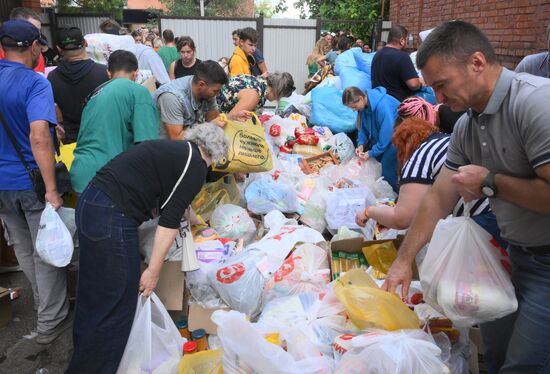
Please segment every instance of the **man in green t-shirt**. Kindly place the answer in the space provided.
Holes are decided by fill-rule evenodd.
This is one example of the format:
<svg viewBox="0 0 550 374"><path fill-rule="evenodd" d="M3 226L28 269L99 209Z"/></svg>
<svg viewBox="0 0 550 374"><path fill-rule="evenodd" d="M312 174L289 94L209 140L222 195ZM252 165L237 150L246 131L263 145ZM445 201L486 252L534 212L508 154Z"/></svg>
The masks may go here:
<svg viewBox="0 0 550 374"><path fill-rule="evenodd" d="M137 143L159 138L156 107L148 90L144 87L134 82L137 74L138 64L135 55L128 51L118 50L111 54L108 61L108 73L111 80L96 88L88 98L84 108L73 161L70 172L74 192L81 193L95 175L106 163L119 154L127 150Z"/></svg>
<svg viewBox="0 0 550 374"><path fill-rule="evenodd" d="M161 47L157 52L163 61L166 68L167 72L169 72L171 63L179 59L180 57L176 47L174 34L171 29L167 29L163 31L163 38L165 42L165 46Z"/></svg>

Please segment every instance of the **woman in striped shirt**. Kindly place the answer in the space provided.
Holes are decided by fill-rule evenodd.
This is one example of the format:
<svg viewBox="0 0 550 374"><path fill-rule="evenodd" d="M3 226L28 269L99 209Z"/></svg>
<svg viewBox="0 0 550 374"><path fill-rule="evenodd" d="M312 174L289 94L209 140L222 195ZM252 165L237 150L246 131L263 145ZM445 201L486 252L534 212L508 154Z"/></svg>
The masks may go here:
<svg viewBox="0 0 550 374"><path fill-rule="evenodd" d="M397 149L397 157L401 170L399 181L399 198L395 207L379 206L370 206L358 212L356 218L357 224L364 226L370 217L388 228L401 229L408 228L421 203L424 196L433 184L445 162L447 150L450 140L450 135L439 132L439 128L433 124L416 117L411 117L406 119L395 128L392 140ZM500 238L495 216L490 209L488 200L484 198L473 202L469 213L477 222L494 236ZM464 202L462 197L457 203L453 211L448 213L461 217L464 213Z"/></svg>

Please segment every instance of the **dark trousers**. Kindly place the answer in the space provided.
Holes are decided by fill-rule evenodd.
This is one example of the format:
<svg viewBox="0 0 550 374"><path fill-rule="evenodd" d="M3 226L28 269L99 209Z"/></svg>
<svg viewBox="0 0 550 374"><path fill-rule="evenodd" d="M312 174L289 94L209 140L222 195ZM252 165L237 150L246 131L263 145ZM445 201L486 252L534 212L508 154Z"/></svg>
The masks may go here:
<svg viewBox="0 0 550 374"><path fill-rule="evenodd" d="M115 373L123 354L130 332L137 304L140 274L140 263L137 228L138 222L125 216L122 212L104 192L90 184L81 195L76 210L76 218L80 247L80 261L73 335L74 352L66 373L100 373L104 374Z"/></svg>

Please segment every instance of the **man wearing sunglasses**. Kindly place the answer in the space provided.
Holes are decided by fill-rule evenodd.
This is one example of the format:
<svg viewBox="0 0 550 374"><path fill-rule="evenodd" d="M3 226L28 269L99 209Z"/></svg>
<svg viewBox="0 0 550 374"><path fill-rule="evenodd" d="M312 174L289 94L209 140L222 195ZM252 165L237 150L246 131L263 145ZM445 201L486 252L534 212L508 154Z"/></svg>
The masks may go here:
<svg viewBox="0 0 550 374"><path fill-rule="evenodd" d="M533 75L542 77L546 78L550 78L550 23L546 29L547 51L535 54L529 55L523 58L518 65L514 71L518 73L525 72Z"/></svg>

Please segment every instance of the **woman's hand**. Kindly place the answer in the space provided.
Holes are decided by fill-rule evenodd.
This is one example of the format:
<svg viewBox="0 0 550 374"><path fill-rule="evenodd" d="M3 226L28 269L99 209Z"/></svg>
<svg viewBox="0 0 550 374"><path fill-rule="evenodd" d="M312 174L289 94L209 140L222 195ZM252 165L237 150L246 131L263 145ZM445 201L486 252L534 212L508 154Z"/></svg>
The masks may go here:
<svg viewBox="0 0 550 374"><path fill-rule="evenodd" d="M247 110L242 110L236 113L228 115L229 119L238 121L243 122L251 118L252 118L253 114L254 113Z"/></svg>
<svg viewBox="0 0 550 374"><path fill-rule="evenodd" d="M365 161L369 159L368 153L364 151L364 147L363 145L359 145L356 149L355 152L356 156Z"/></svg>
<svg viewBox="0 0 550 374"><path fill-rule="evenodd" d="M356 224L360 226L361 227L365 227L367 222L369 219L368 212L367 208L363 209L362 209L356 213Z"/></svg>
<svg viewBox="0 0 550 374"><path fill-rule="evenodd" d="M223 129L226 126L227 122L227 117L226 115L222 113L217 117L210 121L213 124Z"/></svg>
<svg viewBox="0 0 550 374"><path fill-rule="evenodd" d="M142 274L140 280L140 285L139 289L142 294L147 297L151 295L151 294L155 289L159 279L159 272L152 270L149 266Z"/></svg>

